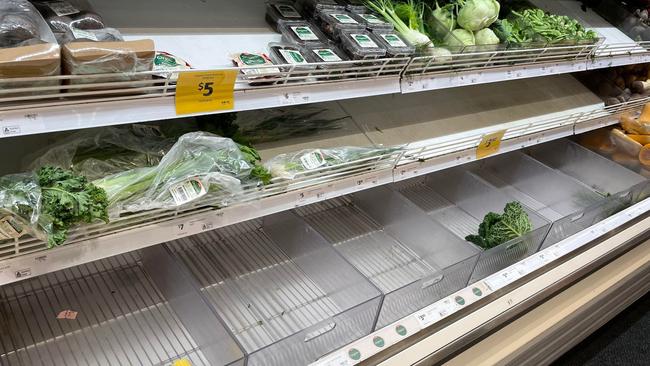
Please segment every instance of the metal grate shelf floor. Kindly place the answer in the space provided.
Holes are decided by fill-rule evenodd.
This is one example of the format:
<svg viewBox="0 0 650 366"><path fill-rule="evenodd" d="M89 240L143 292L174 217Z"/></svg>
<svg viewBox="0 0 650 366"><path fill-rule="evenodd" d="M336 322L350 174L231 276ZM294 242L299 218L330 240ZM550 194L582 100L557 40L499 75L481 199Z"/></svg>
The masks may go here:
<svg viewBox="0 0 650 366"><path fill-rule="evenodd" d="M177 254L198 280L207 299L221 315L231 331L247 351L253 352L326 319L340 312L338 307L317 284L312 281L271 239L260 226L260 220L253 220L245 223L230 226L221 230L209 232L189 239L182 239L168 244L169 248Z"/></svg>
<svg viewBox="0 0 650 366"><path fill-rule="evenodd" d="M130 253L49 274L0 288L0 365L167 365L180 358L192 359L193 365L207 365L196 344L142 267L137 256ZM67 318L59 319L61 313L68 310L77 314L68 313Z"/></svg>
<svg viewBox="0 0 650 366"><path fill-rule="evenodd" d="M306 221L330 242L349 261L384 293L389 293L435 272L435 268L423 260L414 252L386 233L381 226L360 209L352 204L348 198L342 197L298 209L298 213L304 217Z"/></svg>

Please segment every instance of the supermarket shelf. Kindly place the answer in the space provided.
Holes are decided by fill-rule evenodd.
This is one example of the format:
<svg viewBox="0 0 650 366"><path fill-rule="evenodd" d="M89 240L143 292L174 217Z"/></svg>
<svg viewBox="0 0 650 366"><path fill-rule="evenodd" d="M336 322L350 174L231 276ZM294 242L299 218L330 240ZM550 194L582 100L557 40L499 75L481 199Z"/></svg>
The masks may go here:
<svg viewBox="0 0 650 366"><path fill-rule="evenodd" d="M571 135L579 124L589 125L593 127L617 122L615 114L625 110L637 110L644 100L635 103L596 109L540 121L523 120L505 125L473 130L414 143L404 151L348 163L334 168L324 169L312 175L300 176L290 184L278 182L266 187L262 190L248 189L230 206L220 209L215 207L220 197L180 210L164 210L135 214L114 220L110 225L93 225L80 228L70 234L70 244L46 251L44 243L33 239L22 239L0 243L0 285L5 284L165 242L172 238L180 238L336 197L467 163L476 159L476 149L484 135L505 128L506 132L499 154ZM584 118L589 115L598 116L599 121L596 126Z"/></svg>
<svg viewBox="0 0 650 366"><path fill-rule="evenodd" d="M420 332L446 324L445 319L462 312L475 303L482 301L485 297L508 288L519 280L554 262L558 262L567 256L590 243L603 237L626 224L644 216L650 209L650 199L646 199L598 223L490 276L440 300L413 314L403 318L314 362L312 366L356 365L409 338L416 340ZM480 308L480 312L489 312L488 308L493 307L492 312L477 318L467 317L459 320L451 326L445 329L446 335L434 335L436 344L426 344L427 349L422 349L422 354L414 354L415 350L411 348L385 361L385 364L412 364L439 349L434 347L443 347L459 336L464 335L468 329L478 328L477 322L483 322L516 306L530 296L530 294L511 295L500 298L486 306ZM602 250L613 250L625 242L609 245L614 248L593 248L601 255ZM647 229L647 219L641 224L635 229L642 232ZM574 265L571 270L565 269L562 275L567 276L576 270ZM550 276L551 284L556 283L559 278ZM456 331L463 332L456 335L448 334ZM464 324L455 327L459 322ZM380 343L375 340L382 339Z"/></svg>

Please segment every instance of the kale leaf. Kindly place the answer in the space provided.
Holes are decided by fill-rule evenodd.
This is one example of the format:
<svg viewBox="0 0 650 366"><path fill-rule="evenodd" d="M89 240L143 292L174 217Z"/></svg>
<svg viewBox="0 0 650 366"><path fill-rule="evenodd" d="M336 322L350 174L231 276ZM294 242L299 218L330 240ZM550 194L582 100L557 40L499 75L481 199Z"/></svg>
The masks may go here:
<svg viewBox="0 0 650 366"><path fill-rule="evenodd" d="M524 235L532 230L532 225L530 220L522 205L518 202L511 202L505 205L504 214L489 212L479 226L478 235L469 235L465 239L485 249L490 249L513 239Z"/></svg>
<svg viewBox="0 0 650 366"><path fill-rule="evenodd" d="M45 166L38 170L37 174L38 180L42 193L41 202L43 214L47 215L52 222L52 232L48 237L48 247L61 245L67 238L67 232L69 228L78 223L89 223L100 220L108 223L108 215L107 211L108 199L105 191L91 183L84 177L57 167Z"/></svg>

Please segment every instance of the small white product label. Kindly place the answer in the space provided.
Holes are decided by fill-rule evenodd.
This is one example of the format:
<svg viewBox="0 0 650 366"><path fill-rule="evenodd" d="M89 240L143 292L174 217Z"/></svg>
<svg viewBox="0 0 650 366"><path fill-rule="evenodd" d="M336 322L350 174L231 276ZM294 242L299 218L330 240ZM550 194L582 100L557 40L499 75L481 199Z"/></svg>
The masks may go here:
<svg viewBox="0 0 650 366"><path fill-rule="evenodd" d="M370 24L385 24L387 23L376 16L371 14L360 14L359 16L365 20Z"/></svg>
<svg viewBox="0 0 650 366"><path fill-rule="evenodd" d="M334 52L330 49L317 49L313 50L313 52L318 58L325 62L335 62L342 61L342 59Z"/></svg>
<svg viewBox="0 0 650 366"><path fill-rule="evenodd" d="M275 4L274 6L283 18L303 18L300 14L293 6L285 4Z"/></svg>
<svg viewBox="0 0 650 366"><path fill-rule="evenodd" d="M395 47L407 47L406 43L398 36L394 34L382 34L380 35L390 46Z"/></svg>
<svg viewBox="0 0 650 366"><path fill-rule="evenodd" d="M52 2L47 4L48 7L58 16L63 16L75 14L79 13L79 10L77 9L68 2L66 1L55 1L57 2Z"/></svg>
<svg viewBox="0 0 650 366"><path fill-rule="evenodd" d="M360 47L365 48L378 48L378 46L368 35L362 34L351 34L351 37Z"/></svg>
<svg viewBox="0 0 650 366"><path fill-rule="evenodd" d="M97 35L93 33L85 30L79 29L72 27L71 29L75 39L88 39L94 41L98 41Z"/></svg>
<svg viewBox="0 0 650 366"><path fill-rule="evenodd" d="M2 134L6 136L19 135L21 134L21 130L20 126L16 125L13 125L9 126L3 126L2 129Z"/></svg>
<svg viewBox="0 0 650 366"><path fill-rule="evenodd" d="M347 14L331 14L331 18L332 17L338 22L344 24L358 24L358 22Z"/></svg>
<svg viewBox="0 0 650 366"><path fill-rule="evenodd" d="M19 227L15 221L11 216L6 216L0 219L0 240L13 239L20 237L22 234Z"/></svg>
<svg viewBox="0 0 650 366"><path fill-rule="evenodd" d="M307 26L292 26L291 28L292 30L300 40L306 41L310 41L319 40L318 36Z"/></svg>
<svg viewBox="0 0 650 366"><path fill-rule="evenodd" d="M300 160L305 169L312 170L320 167L326 164L325 158L320 150L315 150L315 151L305 154L300 157Z"/></svg>
<svg viewBox="0 0 650 366"><path fill-rule="evenodd" d="M279 52L283 57L288 64L306 64L308 63L300 52L295 50L285 49L279 49Z"/></svg>
<svg viewBox="0 0 650 366"><path fill-rule="evenodd" d="M177 206L179 206L192 201L206 194L207 192L200 179L196 178L192 178L185 181L176 184L170 187L170 192Z"/></svg>

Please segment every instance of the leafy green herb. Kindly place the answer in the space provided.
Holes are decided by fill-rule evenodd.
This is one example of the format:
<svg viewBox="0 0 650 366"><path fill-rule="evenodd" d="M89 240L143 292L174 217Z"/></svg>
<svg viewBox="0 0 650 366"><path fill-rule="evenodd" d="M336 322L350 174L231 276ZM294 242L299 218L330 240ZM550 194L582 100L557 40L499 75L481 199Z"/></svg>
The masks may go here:
<svg viewBox="0 0 650 366"><path fill-rule="evenodd" d="M48 237L48 247L60 245L67 239L67 232L69 228L78 223L91 223L98 220L108 222L108 215L107 210L108 202L106 192L102 189L87 181L87 179L70 171L55 167L47 166L42 168L37 172L38 182L42 193L41 202L43 214L48 216L52 221L52 232Z"/></svg>
<svg viewBox="0 0 650 366"><path fill-rule="evenodd" d="M505 205L504 214L489 212L485 217L478 230L478 235L469 235L465 239L485 249L489 249L497 246L515 238L522 236L532 230L532 224L527 214L519 202L511 202Z"/></svg>

